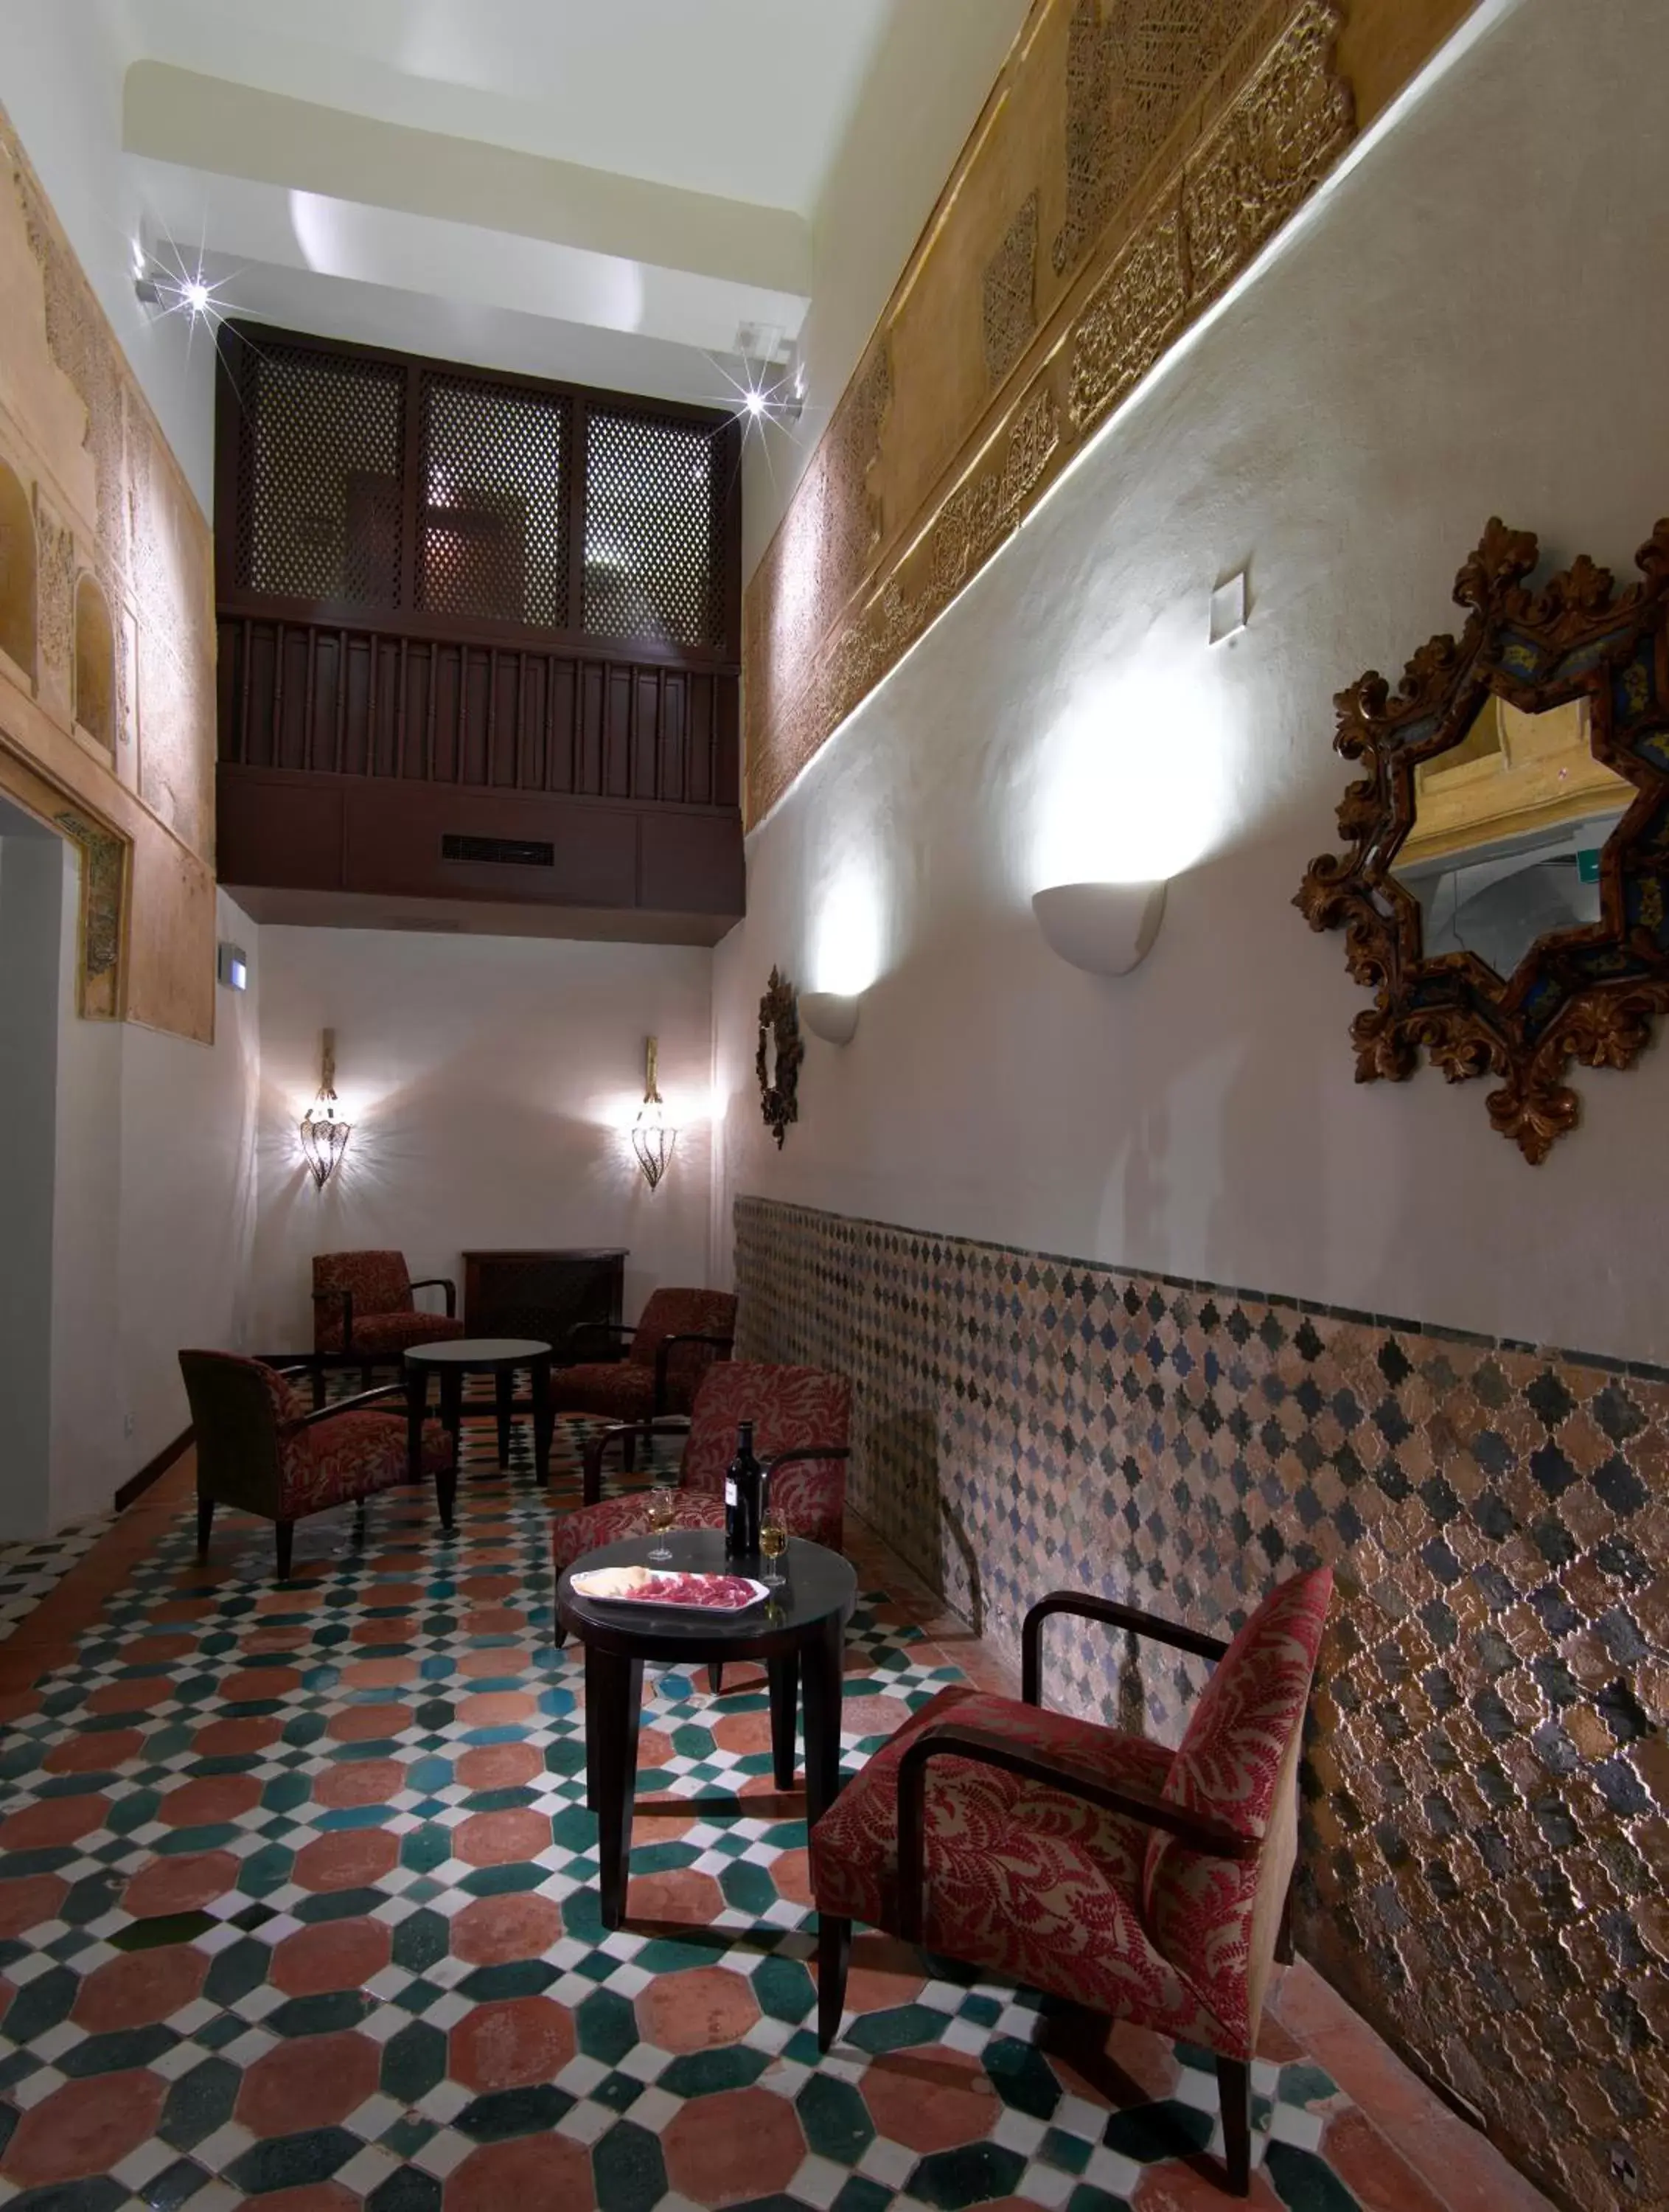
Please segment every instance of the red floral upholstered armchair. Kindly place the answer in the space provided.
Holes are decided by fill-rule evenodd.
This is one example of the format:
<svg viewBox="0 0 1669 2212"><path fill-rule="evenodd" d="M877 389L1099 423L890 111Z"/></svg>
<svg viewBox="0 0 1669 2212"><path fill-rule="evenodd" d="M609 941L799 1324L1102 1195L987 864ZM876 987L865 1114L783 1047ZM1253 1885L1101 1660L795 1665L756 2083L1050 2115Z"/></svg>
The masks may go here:
<svg viewBox="0 0 1669 2212"><path fill-rule="evenodd" d="M827 2050L841 2027L852 1921L859 1918L929 1948L1211 2050L1216 2059L1230 2188L1243 2197L1250 2189L1250 2065L1271 1963L1287 1956L1286 1905L1296 1852L1296 1778L1304 1717L1332 1583L1323 1568L1282 1583L1229 1644L1095 1596L1059 1592L1033 1607L1023 1626L1021 1701L951 1686L925 1705L847 1786L811 1832L810 1871L819 1917L819 2040ZM1040 1640L1043 1620L1054 1611L1076 1612L1217 1662L1177 1750L1040 1710Z"/></svg>
<svg viewBox="0 0 1669 2212"><path fill-rule="evenodd" d="M701 1383L691 1416L608 1429L589 1441L584 1462L584 1505L555 1522L553 1551L557 1575L586 1553L647 1529L646 1492L640 1491L600 1502L602 1462L609 1447L634 1434L688 1432L671 1524L675 1528L722 1528L724 1473L735 1453L739 1421L754 1421L756 1451L770 1471L769 1494L791 1533L838 1550L842 1544L845 1478L850 1420L850 1387L844 1378L807 1367L726 1361L711 1366Z"/></svg>
<svg viewBox="0 0 1669 2212"><path fill-rule="evenodd" d="M411 1281L403 1255L396 1250L372 1250L315 1255L313 1261L315 1352L360 1356L367 1370L376 1362L397 1362L409 1346L462 1337L464 1324L456 1317L456 1286L447 1278ZM440 1288L445 1295L446 1313L441 1316L416 1310L413 1292L419 1288Z"/></svg>
<svg viewBox="0 0 1669 2212"><path fill-rule="evenodd" d="M733 1340L737 1300L733 1294L706 1289L663 1288L652 1293L634 1328L608 1323L580 1323L571 1335L571 1346L603 1334L625 1340L624 1356L586 1361L559 1368L552 1377L552 1405L556 1413L589 1413L617 1422L631 1422L690 1411L701 1377L715 1359L729 1356Z"/></svg>
<svg viewBox="0 0 1669 2212"><path fill-rule="evenodd" d="M404 1412L371 1410L375 1402L404 1396L398 1383L314 1412L280 1371L255 1360L211 1351L185 1350L179 1356L192 1415L197 1481L199 1557L206 1555L215 1505L223 1504L276 1522L278 1578L289 1575L295 1520L350 1500L362 1499L407 1479L408 1432ZM451 1528L457 1480L452 1439L440 1423L428 1422L422 1431L422 1471L434 1477L442 1523Z"/></svg>

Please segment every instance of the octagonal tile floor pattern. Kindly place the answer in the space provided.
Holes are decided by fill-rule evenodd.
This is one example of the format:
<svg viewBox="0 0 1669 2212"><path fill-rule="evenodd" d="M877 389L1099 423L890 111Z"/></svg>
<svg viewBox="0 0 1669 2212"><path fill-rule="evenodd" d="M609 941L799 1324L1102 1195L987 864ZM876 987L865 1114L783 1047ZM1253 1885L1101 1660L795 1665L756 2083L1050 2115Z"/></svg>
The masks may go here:
<svg viewBox="0 0 1669 2212"><path fill-rule="evenodd" d="M440 1534L429 1502L404 1491L373 1502L362 1547L344 1514L302 1523L293 1582L274 1585L269 1528L226 1514L200 1569L185 1500L62 1666L9 1697L0 1768L0 2201L21 2212L209 2211L253 2201L278 2212L525 2212L749 2205L777 2212L1032 2205L1081 2212L1180 2212L1222 2203L1209 2155L1221 2143L1211 2060L862 1933L855 1948L844 2038L818 2058L803 1800L773 1787L763 1687L749 1669L719 1698L671 1670L647 1678L627 1929L604 1934L595 1900L595 1824L584 1808L581 1668L552 1642L549 1515L576 1501L574 1431L562 1434L548 1498L524 1462L493 1468L489 1424L470 1424L456 1538ZM1445 2212L1305 2047L1272 2020L1255 2071L1259 2204L1301 2212ZM923 1628L932 1601L859 1532L860 1607L848 1638L845 1757L849 1768L958 1669Z"/></svg>

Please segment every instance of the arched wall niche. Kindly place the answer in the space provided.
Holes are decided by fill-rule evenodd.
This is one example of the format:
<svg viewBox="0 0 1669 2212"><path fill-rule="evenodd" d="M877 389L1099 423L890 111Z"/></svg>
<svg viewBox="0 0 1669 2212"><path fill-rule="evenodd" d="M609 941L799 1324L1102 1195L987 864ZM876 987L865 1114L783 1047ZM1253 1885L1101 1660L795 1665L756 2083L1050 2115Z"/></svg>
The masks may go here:
<svg viewBox="0 0 1669 2212"><path fill-rule="evenodd" d="M117 738L116 684L114 632L108 602L95 577L85 571L77 580L75 604L74 712L75 722L113 757Z"/></svg>
<svg viewBox="0 0 1669 2212"><path fill-rule="evenodd" d="M33 684L36 676L37 550L33 513L27 489L13 468L0 459L0 648Z"/></svg>

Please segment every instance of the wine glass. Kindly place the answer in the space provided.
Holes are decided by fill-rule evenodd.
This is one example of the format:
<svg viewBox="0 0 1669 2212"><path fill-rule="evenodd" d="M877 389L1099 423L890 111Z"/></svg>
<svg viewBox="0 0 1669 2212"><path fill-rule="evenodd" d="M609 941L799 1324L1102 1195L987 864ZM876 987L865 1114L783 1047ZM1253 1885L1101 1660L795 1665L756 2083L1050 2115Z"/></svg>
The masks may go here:
<svg viewBox="0 0 1669 2212"><path fill-rule="evenodd" d="M675 1492L670 1483L658 1481L646 1496L647 1528L661 1540L646 1554L647 1559L657 1565L671 1562L674 1554L665 1541L665 1533L671 1527L675 1516Z"/></svg>
<svg viewBox="0 0 1669 2212"><path fill-rule="evenodd" d="M759 1537L759 1547L765 1568L762 1578L768 1588L780 1588L786 1578L779 1563L785 1554L789 1534L783 1522L773 1514L768 1516L762 1524Z"/></svg>

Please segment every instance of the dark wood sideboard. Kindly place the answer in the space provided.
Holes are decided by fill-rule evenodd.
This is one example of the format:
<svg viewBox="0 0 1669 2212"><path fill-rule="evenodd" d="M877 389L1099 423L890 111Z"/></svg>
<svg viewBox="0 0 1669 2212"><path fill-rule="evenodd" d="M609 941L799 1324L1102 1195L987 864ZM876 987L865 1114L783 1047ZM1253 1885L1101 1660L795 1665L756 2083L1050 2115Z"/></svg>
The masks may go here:
<svg viewBox="0 0 1669 2212"><path fill-rule="evenodd" d="M622 1322L625 1249L506 1249L464 1252L464 1315L470 1337L522 1337L549 1342L559 1362L567 1356L568 1334L577 1323ZM607 1356L604 1342L596 1340L579 1348L583 1358Z"/></svg>

